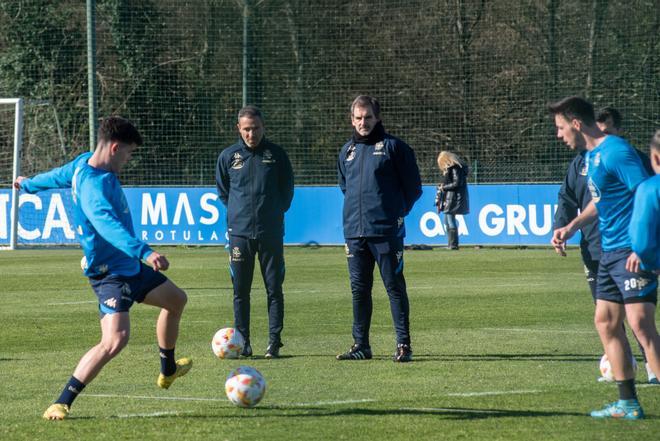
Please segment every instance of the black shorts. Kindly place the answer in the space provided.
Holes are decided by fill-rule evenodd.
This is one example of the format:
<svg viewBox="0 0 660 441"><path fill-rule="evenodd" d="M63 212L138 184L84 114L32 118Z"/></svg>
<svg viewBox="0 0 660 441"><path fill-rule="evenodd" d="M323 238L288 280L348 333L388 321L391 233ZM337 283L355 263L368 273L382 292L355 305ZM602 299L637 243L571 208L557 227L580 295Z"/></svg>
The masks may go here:
<svg viewBox="0 0 660 441"><path fill-rule="evenodd" d="M626 262L632 251L629 249L621 249L608 252L603 251L600 261L597 284L597 298L621 304L646 302L657 304L657 297L658 281L657 276L653 273L644 271L637 273L631 273L625 269Z"/></svg>
<svg viewBox="0 0 660 441"><path fill-rule="evenodd" d="M140 267L140 271L134 276L124 276L109 274L89 278L92 287L99 301L99 311L101 319L105 314L110 314L129 311L134 302L141 303L145 298L148 293L168 280L162 273L154 271L152 268L142 263Z"/></svg>

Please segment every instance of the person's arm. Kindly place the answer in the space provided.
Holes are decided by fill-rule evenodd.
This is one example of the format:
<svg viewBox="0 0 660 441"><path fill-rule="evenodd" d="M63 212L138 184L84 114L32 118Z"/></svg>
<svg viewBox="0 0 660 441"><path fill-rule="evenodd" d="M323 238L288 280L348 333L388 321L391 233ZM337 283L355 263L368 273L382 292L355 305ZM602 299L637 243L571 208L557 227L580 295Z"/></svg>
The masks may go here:
<svg viewBox="0 0 660 441"><path fill-rule="evenodd" d="M415 156L413 149L403 142L399 141L396 145L395 166L399 175L404 197L405 205L404 217L412 210L414 204L422 195L421 179Z"/></svg>
<svg viewBox="0 0 660 441"><path fill-rule="evenodd" d="M338 180L338 184L343 194L345 194L346 188L346 182L343 157L345 156L346 152L343 147L339 155L337 163Z"/></svg>
<svg viewBox="0 0 660 441"><path fill-rule="evenodd" d="M592 200L579 215L565 226L554 230L553 237L551 242L557 252L562 255L565 255L566 242L581 228L585 225L593 221L597 217L598 213L594 202Z"/></svg>
<svg viewBox="0 0 660 441"><path fill-rule="evenodd" d="M554 233L559 229L566 226L568 223L577 217L579 204L575 192L575 187L577 175L575 171L577 166L574 161L569 168L561 187L558 196L558 203L554 218L553 235L550 242L558 254L564 257L566 256L565 249L565 244Z"/></svg>
<svg viewBox="0 0 660 441"><path fill-rule="evenodd" d="M222 152L218 157L216 168L216 184L218 192L219 198L226 207L228 203L228 198L230 186L230 181L228 171L225 162L223 161L223 157Z"/></svg>
<svg viewBox="0 0 660 441"><path fill-rule="evenodd" d="M99 235L109 243L132 258L149 261L149 257L153 252L149 245L137 239L121 221L117 215L118 211L123 208L117 205L119 196L117 193L122 191L117 181L108 175L101 180L87 179L80 183L81 187L77 189L80 207L85 215Z"/></svg>
<svg viewBox="0 0 660 441"><path fill-rule="evenodd" d="M654 190L651 185L640 185L635 195L634 208L629 228L629 232L631 239L633 253L629 258L626 264L626 269L631 272L638 272L642 269L651 271L659 269L658 265L660 258L658 251L660 247L658 243L659 238L657 237L658 225L660 222L660 200L658 193Z"/></svg>
<svg viewBox="0 0 660 441"><path fill-rule="evenodd" d="M441 189L445 191L454 191L459 188L460 184L460 180L461 178L459 168L458 166L453 166L449 168L447 176L449 177L448 182L441 185Z"/></svg>
<svg viewBox="0 0 660 441"><path fill-rule="evenodd" d="M280 189L280 193L282 196L282 201L283 211L286 212L290 208L294 194L294 176L291 163L286 152L282 151L282 156L281 167L279 177Z"/></svg>
<svg viewBox="0 0 660 441"><path fill-rule="evenodd" d="M31 178L27 178L23 176L19 176L13 184L16 189L24 191L28 193L36 193L45 190L61 188L70 188L74 173L77 166L81 161L87 161L92 154L90 151L79 156L73 160L61 166L40 174L35 175Z"/></svg>

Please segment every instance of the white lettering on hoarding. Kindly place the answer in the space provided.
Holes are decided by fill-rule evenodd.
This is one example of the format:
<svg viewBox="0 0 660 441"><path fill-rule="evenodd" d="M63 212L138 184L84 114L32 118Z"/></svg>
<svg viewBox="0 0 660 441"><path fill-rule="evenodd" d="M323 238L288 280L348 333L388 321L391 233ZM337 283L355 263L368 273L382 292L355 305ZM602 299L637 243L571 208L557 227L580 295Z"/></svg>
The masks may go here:
<svg viewBox="0 0 660 441"><path fill-rule="evenodd" d="M539 227L538 208L534 203L526 207L521 205L513 204L506 205L504 210L501 206L495 204L487 204L481 210L478 217L479 227L482 232L489 236L496 236L502 233L506 226L506 235L511 236L518 234L522 236L530 235L527 226L534 236L543 236L549 233L552 227L552 220L553 206L545 203L542 207L543 212L542 219L542 223Z"/></svg>
<svg viewBox="0 0 660 441"><path fill-rule="evenodd" d="M180 193L178 199L173 221L173 225L180 225L181 212L185 211L187 223L189 225L193 225L195 224L190 205L187 194L185 193Z"/></svg>
<svg viewBox="0 0 660 441"><path fill-rule="evenodd" d="M201 209L206 212L210 214L209 218L204 217L200 217L199 222L205 225L212 225L217 223L219 219L219 212L218 208L214 205L209 202L212 201L218 201L218 196L214 193L204 193L200 200Z"/></svg>
<svg viewBox="0 0 660 441"><path fill-rule="evenodd" d="M43 233L41 239L49 239L53 228L60 228L62 229L66 239L72 240L75 239L75 234L70 225L62 199L60 194L54 193L51 198L45 222ZM54 217L57 212L58 218Z"/></svg>
<svg viewBox="0 0 660 441"><path fill-rule="evenodd" d="M142 200L141 225L156 225L160 224L164 225L168 225L167 206L165 197L165 193L156 193L156 202L154 204L150 193L146 192L142 194ZM146 221L148 217L149 221Z"/></svg>
<svg viewBox="0 0 660 441"><path fill-rule="evenodd" d="M420 229L425 236L428 237L444 236L446 234L443 223L439 215L434 212L426 212L421 217L419 225ZM467 235L469 234L466 222L463 215L457 215L456 220L458 224L458 231L459 235ZM432 226L428 226L430 222Z"/></svg>

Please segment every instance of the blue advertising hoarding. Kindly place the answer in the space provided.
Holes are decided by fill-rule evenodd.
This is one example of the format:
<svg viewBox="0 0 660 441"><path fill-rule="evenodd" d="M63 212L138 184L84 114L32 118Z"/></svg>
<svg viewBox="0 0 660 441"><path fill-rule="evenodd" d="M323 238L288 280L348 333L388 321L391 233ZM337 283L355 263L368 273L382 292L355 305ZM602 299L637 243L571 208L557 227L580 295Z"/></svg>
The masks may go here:
<svg viewBox="0 0 660 441"><path fill-rule="evenodd" d="M470 214L458 217L461 244L488 245L548 245L552 234L552 223L559 185L473 185L469 186ZM224 245L226 228L225 208L219 201L214 187L174 188L129 187L124 189L130 207L137 236L148 243L156 245ZM338 187L323 187L296 187L293 203L286 217L285 244L304 244L312 242L324 245L343 245L342 222L343 197ZM70 190L53 190L32 195L20 194L19 244L76 244ZM434 206L435 186L424 186L422 196L406 219L406 244L445 245L446 237L441 215L437 214ZM10 190L0 190L0 245L8 243L11 194Z"/></svg>

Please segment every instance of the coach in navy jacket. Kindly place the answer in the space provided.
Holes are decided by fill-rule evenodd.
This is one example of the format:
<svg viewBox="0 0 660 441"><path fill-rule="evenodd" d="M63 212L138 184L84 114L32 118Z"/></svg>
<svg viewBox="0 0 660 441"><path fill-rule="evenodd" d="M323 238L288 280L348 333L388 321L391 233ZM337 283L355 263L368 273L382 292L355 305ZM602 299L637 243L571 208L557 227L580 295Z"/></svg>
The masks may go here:
<svg viewBox="0 0 660 441"><path fill-rule="evenodd" d="M284 306L282 287L285 272L283 252L284 214L290 207L294 192L294 180L291 164L285 151L279 146L268 141L264 136L263 117L259 109L253 106L245 106L238 114L238 129L241 137L239 142L223 150L219 155L216 171L216 181L220 199L227 208L227 221L230 251L230 266L234 291L234 310L235 326L247 340L242 356L252 356L250 341L250 293L256 256L258 255L268 299L269 329L269 344L266 350L266 358L278 358L283 326Z"/></svg>
<svg viewBox="0 0 660 441"><path fill-rule="evenodd" d="M371 292L373 283L373 269L377 262L388 295L396 333L397 345L394 360L401 362L412 361L409 330L409 305L403 272L403 239L405 235L404 217L410 212L415 202L421 195L421 181L413 150L404 142L386 133L380 120L380 105L374 97L359 96L352 103L351 116L354 133L351 140L343 146L339 154L338 167L339 186L344 194L343 224L352 294L354 315L353 332L354 344L348 351L337 356L341 360L370 359L372 355L369 340L369 332L372 310Z"/></svg>

